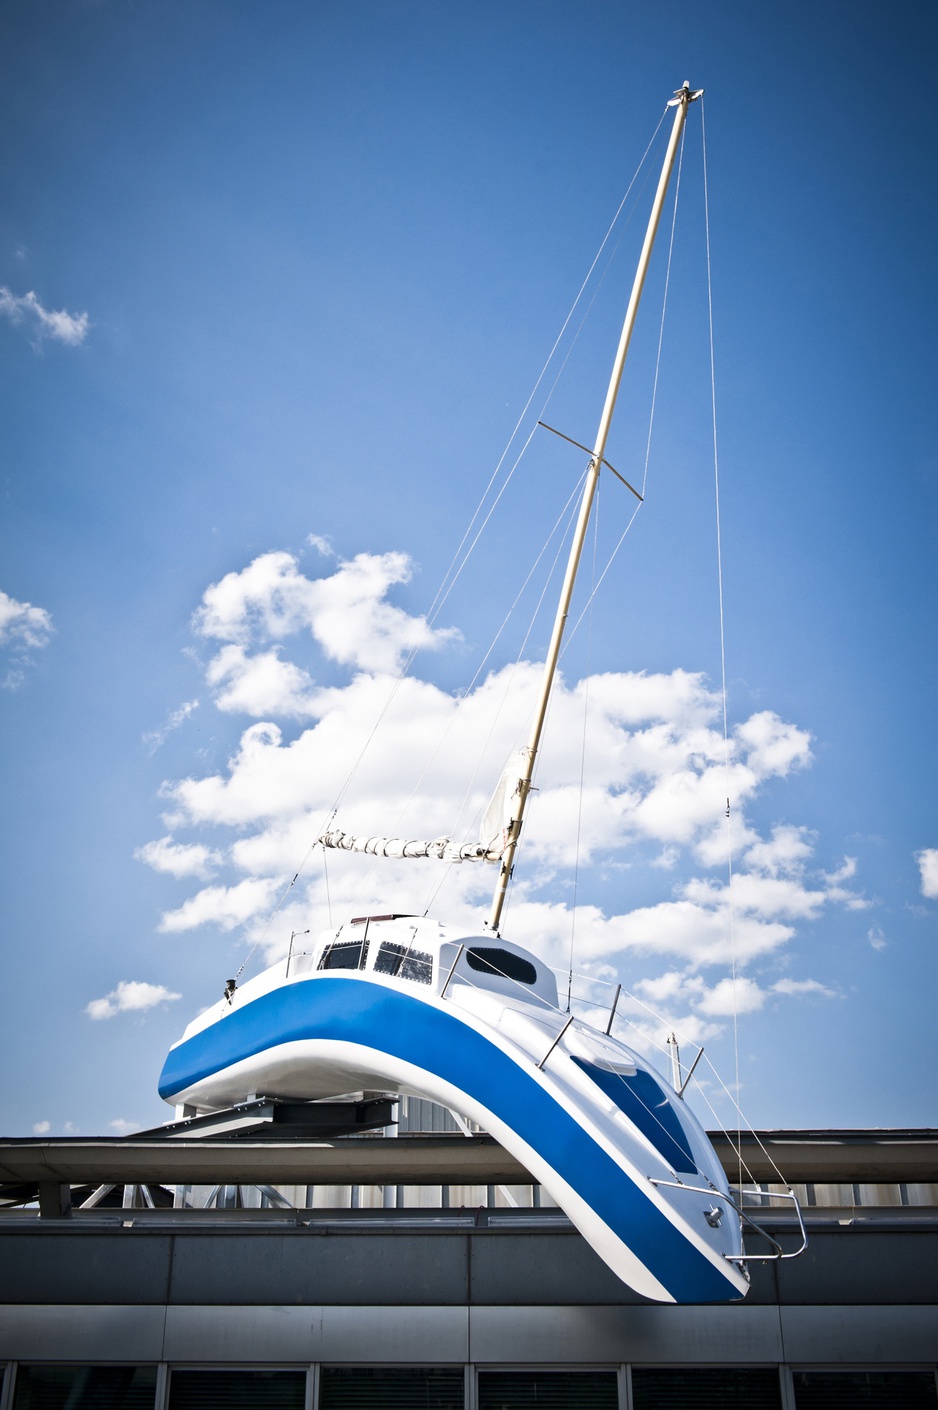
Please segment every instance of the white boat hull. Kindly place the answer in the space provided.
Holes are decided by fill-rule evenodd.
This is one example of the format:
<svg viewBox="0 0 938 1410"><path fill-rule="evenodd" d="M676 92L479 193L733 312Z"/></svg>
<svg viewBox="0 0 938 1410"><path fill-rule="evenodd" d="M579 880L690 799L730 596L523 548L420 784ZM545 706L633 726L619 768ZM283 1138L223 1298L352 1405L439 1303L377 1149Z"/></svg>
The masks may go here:
<svg viewBox="0 0 938 1410"><path fill-rule="evenodd" d="M611 1046L627 1061L642 1062L624 1046L576 1022L539 1067L565 1020L552 1009L506 1001L500 996L456 985L447 998L378 975L321 973L291 978L228 1009L224 1016L186 1037L169 1052L159 1087L165 1100L207 1108L227 1106L255 1095L311 1100L359 1090L384 1090L423 1096L459 1112L491 1133L544 1186L613 1271L641 1295L661 1302L708 1302L744 1297L749 1282L733 1259L742 1252L738 1218L722 1198L727 1182L704 1133L683 1106L644 1066L638 1069L665 1101L660 1118L644 1119L619 1075L601 1062ZM620 1085L638 1125L615 1100ZM707 1221L715 1206L725 1210L717 1228Z"/></svg>

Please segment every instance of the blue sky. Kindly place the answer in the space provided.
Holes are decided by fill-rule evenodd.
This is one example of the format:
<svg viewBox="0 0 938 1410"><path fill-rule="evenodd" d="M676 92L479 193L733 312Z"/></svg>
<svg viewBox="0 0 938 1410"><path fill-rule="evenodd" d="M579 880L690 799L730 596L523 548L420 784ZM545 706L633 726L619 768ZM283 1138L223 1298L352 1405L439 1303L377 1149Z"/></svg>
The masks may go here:
<svg viewBox="0 0 938 1410"><path fill-rule="evenodd" d="M3 1043L7 1045L2 1130L103 1133L165 1119L155 1083L166 1047L246 957L387 691L387 675L425 614L672 89L685 79L706 89L730 728L734 743L741 1092L756 1125L934 1125L938 811L936 807L935 167L927 114L935 8L821 1L812 5L543 3L142 3L8 4L0 86L0 369L3 463L0 703L5 725ZM719 657L699 105L688 130L646 503L569 654L505 933L563 960L570 926L569 804L588 693L593 740L577 893L577 966L621 981L707 1046L726 1081L734 1080L724 867L714 853ZM541 432L438 620L435 648L416 655L411 692L356 775L348 820L373 831L390 827L459 692L467 692L449 762L433 762L420 796L431 836L470 783L489 705L523 641L523 611L489 658L492 682L470 685L500 621L583 466ZM545 418L581 441L593 435L648 197L646 187ZM608 455L631 479L641 474L667 250L659 244ZM438 876L335 870L333 903L419 904ZM273 956L294 928L327 923L321 859L315 858L262 945ZM524 671L472 788L485 795L524 716ZM491 878L448 878L434 910L468 919ZM601 493L599 560L624 528L629 496L611 480ZM539 617L524 656L536 660L548 628Z"/></svg>

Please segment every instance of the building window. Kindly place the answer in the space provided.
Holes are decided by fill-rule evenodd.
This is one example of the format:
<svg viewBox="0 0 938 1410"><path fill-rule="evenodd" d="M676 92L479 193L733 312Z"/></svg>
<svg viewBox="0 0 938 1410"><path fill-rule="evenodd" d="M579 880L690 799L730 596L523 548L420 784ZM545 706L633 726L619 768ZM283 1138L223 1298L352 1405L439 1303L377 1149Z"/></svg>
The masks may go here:
<svg viewBox="0 0 938 1410"><path fill-rule="evenodd" d="M479 1372L479 1410L618 1410L618 1391L617 1374L613 1371L572 1372L545 1371L518 1372Z"/></svg>
<svg viewBox="0 0 938 1410"><path fill-rule="evenodd" d="M305 1410L306 1371L302 1370L172 1370L170 1376L169 1410Z"/></svg>
<svg viewBox="0 0 938 1410"><path fill-rule="evenodd" d="M793 1378L797 1410L936 1410L938 1399L934 1372L928 1371L855 1371L794 1371Z"/></svg>
<svg viewBox="0 0 938 1410"><path fill-rule="evenodd" d="M22 1363L17 1367L13 1399L13 1410L66 1410L153 1410L156 1386L156 1367L32 1365Z"/></svg>
<svg viewBox="0 0 938 1410"><path fill-rule="evenodd" d="M319 1410L462 1410L464 1399L464 1372L462 1367L446 1368L389 1368L373 1367L335 1368L323 1367L320 1376Z"/></svg>
<svg viewBox="0 0 938 1410"><path fill-rule="evenodd" d="M632 1368L633 1410L781 1410L781 1388L778 1368Z"/></svg>

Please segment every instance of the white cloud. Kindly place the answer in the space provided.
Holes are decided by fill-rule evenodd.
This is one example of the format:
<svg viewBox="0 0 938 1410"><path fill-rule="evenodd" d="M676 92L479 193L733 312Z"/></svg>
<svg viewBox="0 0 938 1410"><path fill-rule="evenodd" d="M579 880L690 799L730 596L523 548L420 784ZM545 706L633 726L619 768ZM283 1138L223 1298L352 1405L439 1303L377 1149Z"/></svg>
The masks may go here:
<svg viewBox="0 0 938 1410"><path fill-rule="evenodd" d="M502 765L524 739L541 684L541 665L527 662L494 671L461 697L410 674L397 684L388 677L416 645L440 646L453 637L386 601L391 588L408 580L412 568L405 554L360 555L319 578L305 577L289 553L266 553L207 588L192 626L217 646L204 671L219 709L253 716L225 768L163 785L170 807L166 827L233 831L225 850L165 837L138 850L139 858L176 876L223 875L162 916L160 930L176 934L209 924L259 940L270 959L285 949L290 930L318 929L370 909L433 912L475 929L488 909L494 869L391 862L317 851L267 934L271 908L341 797L336 825L351 833L472 839ZM739 722L724 744L719 696L699 672L653 673L610 672L577 682L558 678L525 828L524 846L507 919L507 934L560 967L566 963L574 919L568 900L573 865L580 866L581 900L575 915L576 963L595 1002L609 1002L603 983L618 971L666 965L660 979L632 978L635 992L679 1015L682 1038L702 1042L722 1030L729 1013L754 1013L768 1002L830 993L815 980L766 980L759 970L835 903L852 909L867 904L849 885L857 869L852 858L825 875L814 861L818 840L809 829L783 820L766 831L755 823L759 795L811 761L811 735L767 709ZM346 682L322 687L289 656L288 639L307 630L323 653L350 673ZM644 890L628 902L625 878L640 866ZM582 903L584 882L593 883L604 902ZM637 1008L628 1020L647 1033L650 1019ZM582 756L584 706L590 711L586 756ZM310 543L328 558L331 546L311 535ZM734 856L732 885L726 883L728 848ZM277 721L303 722L287 736Z"/></svg>
<svg viewBox="0 0 938 1410"><path fill-rule="evenodd" d="M794 768L803 766L810 761L809 735L793 725L782 722L777 715L770 711L764 711L756 714L737 728L736 734L749 748L749 763L762 776L784 776Z"/></svg>
<svg viewBox="0 0 938 1410"><path fill-rule="evenodd" d="M168 734L182 725L199 707L199 699L194 699L183 703L177 708L169 713L166 720L162 726L143 735L143 741L151 754L162 745Z"/></svg>
<svg viewBox="0 0 938 1410"><path fill-rule="evenodd" d="M0 313L16 326L24 325L31 330L38 344L47 337L67 345L76 346L83 342L89 327L89 317L87 313L71 314L64 310L48 310L42 305L34 292L30 291L21 296L14 295L8 287L0 285Z"/></svg>
<svg viewBox="0 0 938 1410"><path fill-rule="evenodd" d="M246 714L258 718L265 718L271 715L292 718L309 718L316 713L314 683L307 672L289 662L281 660L277 648L250 656L241 645L232 643L224 647L212 660L206 670L206 680L216 689L215 704L221 711Z"/></svg>
<svg viewBox="0 0 938 1410"><path fill-rule="evenodd" d="M938 848L921 849L915 856L920 869L922 895L929 899L938 899Z"/></svg>
<svg viewBox="0 0 938 1410"><path fill-rule="evenodd" d="M351 560L341 562L331 575L311 580L300 573L296 557L285 552L271 552L261 555L240 572L232 572L207 589L193 623L199 635L245 647L252 642L276 642L307 628L327 657L340 664L367 671L394 672L412 650L436 649L459 634L452 629L432 630L423 616L413 616L386 601L390 588L410 581L413 565L406 554L391 552L380 555L361 553Z"/></svg>
<svg viewBox="0 0 938 1410"><path fill-rule="evenodd" d="M41 1120L33 1124L32 1130L34 1135L39 1136L47 1134L51 1128L51 1123L47 1120Z"/></svg>
<svg viewBox="0 0 938 1410"><path fill-rule="evenodd" d="M746 850L745 861L750 868L775 876L779 874L788 875L798 871L811 856L815 839L806 829L792 826L778 826L773 829L770 839L757 841Z"/></svg>
<svg viewBox="0 0 938 1410"><path fill-rule="evenodd" d="M270 906L278 882L267 878L246 880L229 888L218 886L205 888L192 897L176 910L165 913L161 919L159 928L162 932L173 933L189 930L208 923L218 925L222 930L229 931L246 922Z"/></svg>
<svg viewBox="0 0 938 1410"><path fill-rule="evenodd" d="M177 878L188 876L207 878L222 859L219 853L202 844L181 844L173 842L172 835L146 843L134 852L134 857L158 871L167 873Z"/></svg>
<svg viewBox="0 0 938 1410"><path fill-rule="evenodd" d="M812 994L825 997L836 997L836 992L818 981L809 979L803 980L782 979L776 982L771 986L773 992L788 996L795 996Z"/></svg>
<svg viewBox="0 0 938 1410"><path fill-rule="evenodd" d="M94 1020L108 1019L122 1012L144 1011L161 1003L180 999L182 995L170 991L164 986L141 981L121 981L115 989L105 996L91 1001L86 1007L86 1013Z"/></svg>
<svg viewBox="0 0 938 1410"><path fill-rule="evenodd" d="M139 1130L139 1123L135 1121L130 1121L123 1118L116 1118L109 1121L108 1125L120 1135L127 1135Z"/></svg>
<svg viewBox="0 0 938 1410"><path fill-rule="evenodd" d="M51 616L48 611L25 602L21 602L0 590L0 647L7 648L9 665L1 683L4 689L17 690L25 681L25 668L30 661L31 653L46 646L54 630Z"/></svg>
<svg viewBox="0 0 938 1410"><path fill-rule="evenodd" d="M730 1016L735 1013L742 1014L758 1011L764 1004L766 995L756 982L748 978L739 976L735 980L731 977L724 978L702 996L698 1006L700 1010L706 1014L716 1016Z"/></svg>
<svg viewBox="0 0 938 1410"><path fill-rule="evenodd" d="M878 951L887 948L888 942L881 927L877 925L872 925L868 931L868 939L871 947Z"/></svg>
<svg viewBox="0 0 938 1410"><path fill-rule="evenodd" d="M0 645L17 644L28 648L37 649L47 645L53 628L50 614L43 608L35 607L28 603L18 601L0 590Z"/></svg>
<svg viewBox="0 0 938 1410"><path fill-rule="evenodd" d="M384 711L382 727L345 797L338 824L350 832L469 837L503 761L511 752L540 686L540 666L526 664L494 673L461 699L413 677L405 679L388 705L388 681L360 673L346 685L317 690L306 697L315 722L289 742L271 721L249 726L225 772L168 785L176 826L234 827L240 832L229 859L248 878L231 887L208 887L163 919L163 929L180 930L211 921L228 929L256 918L271 901L287 860L301 856L327 819L375 719ZM579 865L617 858L625 846L652 844L674 873L694 859L708 867L726 862L725 776L717 697L700 676L678 671L668 674L612 673L590 680L591 725L580 816ZM728 833L741 854L731 888L707 875L674 876L674 895L618 915L580 905L576 919L578 952L594 962L625 952L668 955L695 966L754 962L789 942L797 924L816 919L830 902L850 893L805 879L815 840L807 829L782 824L762 839L746 819L746 806L769 780L809 761L809 737L768 711L741 723L730 741L731 789L736 802ZM561 952L570 934L567 904L542 901L538 888L557 879L577 856L572 823L578 794L584 685L559 680L552 704L550 734L526 827L527 873L516 880L511 910L512 935ZM467 868L447 885L450 902L478 924L475 908L492 883L490 871ZM393 875L387 863L381 876L419 912L433 883L420 865ZM332 856L328 863L338 906L345 874L362 877L362 860ZM485 736L489 744L474 785L467 774ZM511 676L511 709L501 708ZM470 784L461 823L455 813ZM355 902L355 883L348 881L348 903Z"/></svg>

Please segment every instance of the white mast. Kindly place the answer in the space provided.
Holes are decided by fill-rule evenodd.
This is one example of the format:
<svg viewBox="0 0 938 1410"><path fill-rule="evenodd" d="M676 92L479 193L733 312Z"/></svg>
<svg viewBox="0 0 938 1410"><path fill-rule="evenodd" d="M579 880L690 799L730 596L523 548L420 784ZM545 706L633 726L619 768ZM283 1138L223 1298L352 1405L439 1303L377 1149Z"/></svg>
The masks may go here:
<svg viewBox="0 0 938 1410"><path fill-rule="evenodd" d="M703 90L692 91L686 81L669 104L675 108L674 121L636 273L593 450L546 661L540 695L525 754L524 772L519 781L517 815L512 818L500 866L488 927L497 933L512 871L537 754L539 747L573 591L626 357L680 137L690 103L698 98Z"/></svg>

